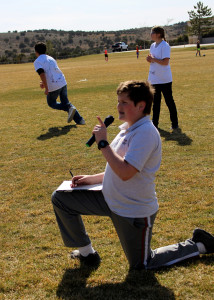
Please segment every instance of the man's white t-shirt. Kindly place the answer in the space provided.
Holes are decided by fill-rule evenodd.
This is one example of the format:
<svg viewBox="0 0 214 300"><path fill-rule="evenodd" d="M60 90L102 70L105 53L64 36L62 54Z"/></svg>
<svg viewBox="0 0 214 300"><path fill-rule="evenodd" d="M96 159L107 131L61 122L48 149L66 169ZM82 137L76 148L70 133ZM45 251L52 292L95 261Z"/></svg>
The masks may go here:
<svg viewBox="0 0 214 300"><path fill-rule="evenodd" d="M34 66L36 71L41 68L44 70L46 77L48 87L48 91L51 92L57 90L61 88L67 84L63 73L62 72L59 68L55 59L50 56L49 56L45 54L41 54L34 62Z"/></svg>
<svg viewBox="0 0 214 300"><path fill-rule="evenodd" d="M161 141L159 133L150 120L150 116L146 116L138 121L129 128L127 123L122 124L120 127L121 131L112 142L111 145L115 152L125 159L129 164L135 167L138 171L131 179L124 181L118 177L107 163L103 182L103 195L110 209L115 213L121 216L127 217L138 218L148 217L157 212L158 208L158 203L155 190L155 172L159 169L161 160Z"/></svg>
<svg viewBox="0 0 214 300"><path fill-rule="evenodd" d="M150 63L150 67L148 79L151 83L152 84L162 84L172 82L172 75L171 71L170 64L166 65L166 66L158 64L159 63L153 62L155 63ZM165 41L163 40L160 44L156 44L156 42L153 43L150 48L150 52L154 58L159 59L170 58L170 54L171 50L169 44Z"/></svg>

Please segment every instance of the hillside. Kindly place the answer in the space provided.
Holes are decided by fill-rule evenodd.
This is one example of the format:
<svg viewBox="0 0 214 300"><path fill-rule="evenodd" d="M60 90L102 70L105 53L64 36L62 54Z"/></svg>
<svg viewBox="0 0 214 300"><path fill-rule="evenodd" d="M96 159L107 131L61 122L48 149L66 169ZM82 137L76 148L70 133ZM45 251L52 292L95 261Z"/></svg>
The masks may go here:
<svg viewBox="0 0 214 300"><path fill-rule="evenodd" d="M25 31L19 32L15 31L6 33L0 33L0 63L15 63L28 61L32 61L35 59L34 52L34 46L37 41L42 41L47 43L48 49L48 53L56 58L61 58L72 57L95 53L101 53L106 46L110 52L112 44L119 41L124 41L129 45L129 49L135 49L136 44L148 49L151 43L150 38L150 34L151 28L147 27L143 28L115 31L99 31L95 32L75 31L58 31L53 29L49 30L44 29L31 31ZM180 23L165 27L168 41L175 41L175 40L183 42L188 40L185 35L187 23L185 21Z"/></svg>

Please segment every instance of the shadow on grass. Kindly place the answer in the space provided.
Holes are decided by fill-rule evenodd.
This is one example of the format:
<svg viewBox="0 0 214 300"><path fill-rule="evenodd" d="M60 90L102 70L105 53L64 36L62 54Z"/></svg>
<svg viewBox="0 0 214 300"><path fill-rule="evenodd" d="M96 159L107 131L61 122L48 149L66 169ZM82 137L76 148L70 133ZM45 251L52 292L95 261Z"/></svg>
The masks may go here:
<svg viewBox="0 0 214 300"><path fill-rule="evenodd" d="M164 137L166 141L176 141L180 146L184 146L191 145L192 141L191 137L190 139L185 133L184 134L180 128L172 132L169 132L159 128L160 129L158 129L161 136L162 137Z"/></svg>
<svg viewBox="0 0 214 300"><path fill-rule="evenodd" d="M84 299L97 300L137 300L141 299L154 300L174 300L175 298L173 291L165 287L161 286L156 277L154 271L133 271L129 272L127 276L123 282L117 283L104 283L100 282L100 284L96 286L88 286L87 279L90 275L93 270L91 270L85 267L81 267L76 269L66 269L61 282L58 287L56 294L58 298L62 299L71 300L80 300Z"/></svg>
<svg viewBox="0 0 214 300"><path fill-rule="evenodd" d="M205 265L209 265L209 266L214 264L214 255L210 255L208 256L204 256L201 258L200 259L200 263L203 263Z"/></svg>
<svg viewBox="0 0 214 300"><path fill-rule="evenodd" d="M48 132L44 134L42 134L38 137L36 138L39 140L45 140L50 139L54 137L59 137L57 136L65 135L73 128L77 128L76 125L67 125L63 127L53 127L49 128Z"/></svg>

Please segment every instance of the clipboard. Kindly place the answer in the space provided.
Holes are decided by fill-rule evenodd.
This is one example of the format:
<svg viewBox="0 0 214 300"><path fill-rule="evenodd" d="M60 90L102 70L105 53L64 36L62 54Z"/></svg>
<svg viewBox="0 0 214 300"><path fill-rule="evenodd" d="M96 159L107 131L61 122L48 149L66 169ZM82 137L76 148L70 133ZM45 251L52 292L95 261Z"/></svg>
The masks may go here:
<svg viewBox="0 0 214 300"><path fill-rule="evenodd" d="M71 185L72 181L63 181L60 186L56 189L56 191L61 192L71 192L75 190L87 190L98 191L102 190L102 184L100 183L101 184L85 185L75 187L71 187Z"/></svg>

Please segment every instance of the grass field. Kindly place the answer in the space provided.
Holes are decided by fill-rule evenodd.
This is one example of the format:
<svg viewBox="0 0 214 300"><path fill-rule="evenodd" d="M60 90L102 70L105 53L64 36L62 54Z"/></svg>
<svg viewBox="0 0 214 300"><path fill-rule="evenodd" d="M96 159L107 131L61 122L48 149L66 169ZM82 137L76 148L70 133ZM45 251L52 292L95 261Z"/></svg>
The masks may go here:
<svg viewBox="0 0 214 300"><path fill-rule="evenodd" d="M108 138L110 142L118 131L116 88L121 81L133 79L144 80L148 77L149 65L145 59L147 52L141 52L138 61L134 52L109 54L109 62L105 64L104 55L87 56L57 62L67 78L69 98L86 120L86 126L78 126L66 123L67 113L53 110L47 106L45 97L39 87L39 76L34 72L33 64L11 65L0 65L1 87L0 91L1 169L0 226L0 299L67 299L80 300L87 299L148 300L164 299L192 299L209 300L214 299L214 256L210 255L166 269L132 274L128 274L128 264L110 220L103 217L84 217L86 228L92 240L94 248L99 251L102 261L99 268L92 272L84 268L79 268L79 264L69 259L69 249L63 246L53 211L50 199L52 193L62 181L71 179L68 169L72 168L74 174L90 174L103 171L106 163L96 147L86 148L85 143L91 135L92 128L97 123L96 116L100 115L103 119L111 113L115 118L115 122L108 128ZM195 57L195 49L172 49L171 64L173 75L173 92L177 107L181 132L176 134L170 134L169 113L163 100L160 121L160 131L163 144L163 155L162 164L156 180L160 210L155 224L152 244L153 248L181 241L192 236L192 232L195 227L200 227L214 233L213 171L214 167L214 136L213 132L214 98L213 87L214 69L214 49L203 50L204 57Z"/></svg>

